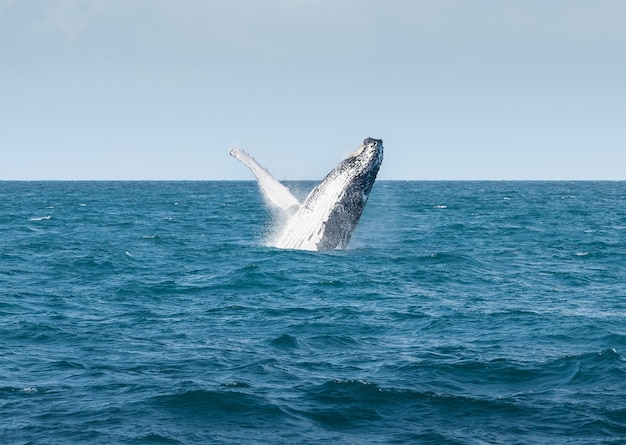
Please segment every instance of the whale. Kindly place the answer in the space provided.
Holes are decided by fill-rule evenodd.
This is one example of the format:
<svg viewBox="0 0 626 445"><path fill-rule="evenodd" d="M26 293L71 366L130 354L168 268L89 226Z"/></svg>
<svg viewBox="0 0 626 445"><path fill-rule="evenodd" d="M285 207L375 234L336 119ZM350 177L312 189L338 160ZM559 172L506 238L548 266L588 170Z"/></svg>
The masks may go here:
<svg viewBox="0 0 626 445"><path fill-rule="evenodd" d="M279 212L286 221L270 244L276 248L315 251L324 251L346 249L363 212L383 160L383 143L382 139L366 138L356 150L347 156L309 193L304 202L300 202L291 192L289 188L276 179L250 155L242 149L236 148L230 151L231 155L248 167L255 177L268 205Z"/></svg>

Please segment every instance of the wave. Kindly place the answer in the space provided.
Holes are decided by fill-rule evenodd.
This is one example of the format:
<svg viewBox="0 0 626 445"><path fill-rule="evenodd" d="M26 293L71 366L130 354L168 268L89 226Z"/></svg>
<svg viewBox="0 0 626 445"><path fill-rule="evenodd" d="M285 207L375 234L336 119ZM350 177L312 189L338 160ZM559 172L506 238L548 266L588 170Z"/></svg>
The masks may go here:
<svg viewBox="0 0 626 445"><path fill-rule="evenodd" d="M222 389L209 390L203 389L196 389L159 396L153 398L151 404L165 410L187 419L192 418L205 418L220 419L226 423L234 424L241 426L258 422L263 419L270 420L284 415L284 411L278 406L259 396L235 390L230 384ZM243 389L237 384L238 389Z"/></svg>

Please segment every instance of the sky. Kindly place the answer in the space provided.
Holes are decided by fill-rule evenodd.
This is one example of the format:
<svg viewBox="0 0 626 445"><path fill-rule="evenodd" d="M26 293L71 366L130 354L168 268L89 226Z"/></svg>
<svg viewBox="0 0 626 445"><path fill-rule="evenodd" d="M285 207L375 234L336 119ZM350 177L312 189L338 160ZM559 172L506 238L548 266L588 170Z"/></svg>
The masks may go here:
<svg viewBox="0 0 626 445"><path fill-rule="evenodd" d="M246 150L279 179L320 179L367 137L383 138L386 155L378 179L429 180L626 180L626 0L187 0L0 0L0 180L253 180L251 173L227 153L235 146Z"/></svg>

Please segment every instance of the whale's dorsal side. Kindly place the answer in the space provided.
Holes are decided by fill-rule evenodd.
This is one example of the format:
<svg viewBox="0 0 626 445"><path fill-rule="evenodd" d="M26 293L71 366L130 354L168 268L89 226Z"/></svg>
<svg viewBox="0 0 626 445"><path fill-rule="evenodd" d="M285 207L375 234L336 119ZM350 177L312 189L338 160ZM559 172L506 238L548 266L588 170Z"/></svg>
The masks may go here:
<svg viewBox="0 0 626 445"><path fill-rule="evenodd" d="M268 202L274 207L287 212L300 208L301 204L293 195L290 190L271 175L268 170L261 166L256 160L243 150L236 148L230 151L231 156L235 157L250 169L257 179L259 185Z"/></svg>

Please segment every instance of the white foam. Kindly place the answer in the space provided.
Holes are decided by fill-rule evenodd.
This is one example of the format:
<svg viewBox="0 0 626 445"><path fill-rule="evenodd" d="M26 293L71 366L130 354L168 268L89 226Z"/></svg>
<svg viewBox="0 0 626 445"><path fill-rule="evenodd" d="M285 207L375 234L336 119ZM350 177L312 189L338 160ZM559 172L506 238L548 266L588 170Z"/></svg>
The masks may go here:
<svg viewBox="0 0 626 445"><path fill-rule="evenodd" d="M48 216L38 217L30 218L30 221L36 221L49 220L53 217L50 215L46 215Z"/></svg>

